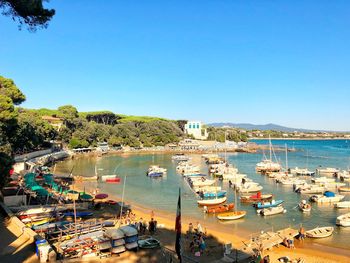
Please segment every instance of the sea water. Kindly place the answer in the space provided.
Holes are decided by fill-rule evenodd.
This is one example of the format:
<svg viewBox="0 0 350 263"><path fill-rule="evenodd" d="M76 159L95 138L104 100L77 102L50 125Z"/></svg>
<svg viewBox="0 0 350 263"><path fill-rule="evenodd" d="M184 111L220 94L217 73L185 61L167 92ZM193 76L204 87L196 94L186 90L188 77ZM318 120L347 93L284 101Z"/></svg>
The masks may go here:
<svg viewBox="0 0 350 263"><path fill-rule="evenodd" d="M301 223L307 230L319 226L332 226L336 228L332 237L313 241L349 249L350 228L342 228L335 225L336 217L350 211L346 209L335 209L332 203L320 205L313 203L311 213L303 213L296 207L302 199L308 199L309 195L301 195L293 192L293 186L285 186L275 183L273 179L255 172L255 165L262 160L263 152L257 153L227 153L227 161L238 168L240 173L247 174L248 178L264 186L263 193L273 193L276 200L280 199L284 200L284 207L288 211L284 214L265 217L258 215L255 208L250 204L241 204L237 198L237 210L246 210L247 214L244 219L230 222L224 225L213 216L204 214L203 209L197 206L197 198L181 175L176 173L176 162L172 161L172 154L135 154L109 155L95 158L87 157L79 158L62 162L57 165L57 171L68 173L74 165L73 174L88 176L94 176L95 170L99 175L110 174L116 174L123 179L121 184L115 184L87 182L90 186L99 188L101 192L121 196L123 189L123 184L125 179L125 199L156 211L160 210L175 213L179 187L181 188L182 198L182 214L195 220L200 218L204 222L219 224L223 228L233 232L238 229L243 229L252 233L270 230L276 230L291 226L298 229ZM295 148L296 152L288 152L287 156L289 168L297 167L312 170L321 167L332 167L348 170L350 165L350 141L344 140L273 140L273 146ZM167 169L167 174L161 178L151 178L146 176L147 169L151 164L156 164ZM201 172L207 174L209 169L200 155L192 154L192 163L201 167ZM227 191L228 202L234 202L234 191L228 187L228 183L218 181L217 185ZM274 157L285 166L286 154L284 150L273 153ZM268 140L255 140L256 144L268 144ZM350 194L345 196L344 201L350 200ZM269 150L264 153L269 156ZM219 154L224 157L223 153Z"/></svg>

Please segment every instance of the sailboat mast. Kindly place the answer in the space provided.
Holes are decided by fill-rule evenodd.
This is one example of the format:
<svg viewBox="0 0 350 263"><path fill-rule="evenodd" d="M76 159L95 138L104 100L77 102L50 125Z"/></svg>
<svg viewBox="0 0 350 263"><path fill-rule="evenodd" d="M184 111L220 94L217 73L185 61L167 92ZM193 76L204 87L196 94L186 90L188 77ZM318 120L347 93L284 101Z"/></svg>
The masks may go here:
<svg viewBox="0 0 350 263"><path fill-rule="evenodd" d="M124 196L125 190L126 180L126 176L125 174L123 187L122 196L122 204L120 214L120 218L121 220L123 210L124 202Z"/></svg>
<svg viewBox="0 0 350 263"><path fill-rule="evenodd" d="M286 162L286 171L288 171L288 156L287 151L288 153L287 144L285 144L285 148Z"/></svg>
<svg viewBox="0 0 350 263"><path fill-rule="evenodd" d="M269 145L270 159L272 162L272 144L270 134L269 136Z"/></svg>
<svg viewBox="0 0 350 263"><path fill-rule="evenodd" d="M225 132L225 146L224 144L225 150L225 163L227 163L227 153L226 150L227 152L226 147L227 147L226 144L226 129Z"/></svg>

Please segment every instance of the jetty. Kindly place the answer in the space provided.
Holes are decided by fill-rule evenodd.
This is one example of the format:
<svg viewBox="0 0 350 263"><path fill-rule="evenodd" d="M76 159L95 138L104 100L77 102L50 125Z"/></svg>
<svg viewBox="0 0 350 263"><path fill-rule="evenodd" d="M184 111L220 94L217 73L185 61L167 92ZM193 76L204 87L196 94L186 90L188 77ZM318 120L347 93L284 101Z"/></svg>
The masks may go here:
<svg viewBox="0 0 350 263"><path fill-rule="evenodd" d="M246 241L242 241L243 245L235 249L231 249L225 253L224 258L225 262L239 262L244 261L255 256L260 252L267 250L271 250L274 246L278 247L286 239L294 239L299 233L299 231L289 227L288 228L282 229L276 232L271 231L263 232L258 235L253 235L250 239Z"/></svg>

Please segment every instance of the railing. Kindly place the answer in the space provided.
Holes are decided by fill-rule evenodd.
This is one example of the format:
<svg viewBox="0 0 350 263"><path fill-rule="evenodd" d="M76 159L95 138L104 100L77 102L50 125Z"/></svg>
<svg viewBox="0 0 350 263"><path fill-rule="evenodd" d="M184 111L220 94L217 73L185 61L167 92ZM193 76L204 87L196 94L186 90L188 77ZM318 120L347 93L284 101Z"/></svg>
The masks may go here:
<svg viewBox="0 0 350 263"><path fill-rule="evenodd" d="M161 248L162 254L162 258L161 262L168 263L175 263L179 262L176 252L166 247L162 246ZM192 263L196 263L200 262L196 260L183 254L182 257L182 262L186 263L187 262Z"/></svg>

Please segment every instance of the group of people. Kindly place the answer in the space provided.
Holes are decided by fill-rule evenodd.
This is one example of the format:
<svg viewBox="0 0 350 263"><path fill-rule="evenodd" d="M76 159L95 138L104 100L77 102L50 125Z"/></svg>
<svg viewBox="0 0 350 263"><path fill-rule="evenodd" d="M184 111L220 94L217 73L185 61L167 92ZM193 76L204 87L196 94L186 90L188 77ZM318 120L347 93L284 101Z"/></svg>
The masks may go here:
<svg viewBox="0 0 350 263"><path fill-rule="evenodd" d="M157 221L153 218L148 222L141 217L140 220L135 223L135 226L138 231L140 235L145 235L146 233L147 228L150 234L150 235L154 235L156 233L157 227Z"/></svg>
<svg viewBox="0 0 350 263"><path fill-rule="evenodd" d="M197 224L196 228L195 229L192 223L189 223L189 226L187 234L187 238L190 238L191 240L189 247L191 253L197 256L199 256L203 254L206 248L205 237L206 239L206 234L201 225L198 221Z"/></svg>

